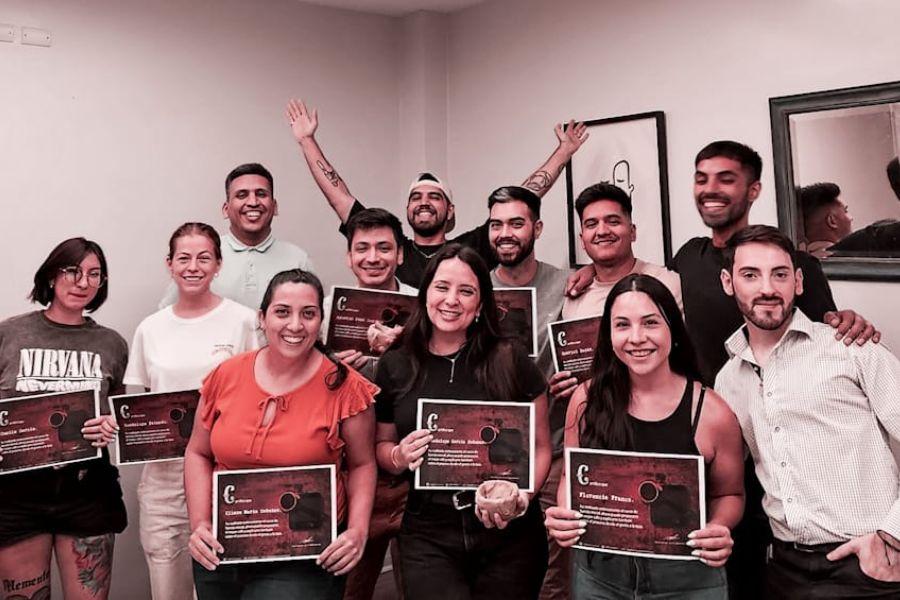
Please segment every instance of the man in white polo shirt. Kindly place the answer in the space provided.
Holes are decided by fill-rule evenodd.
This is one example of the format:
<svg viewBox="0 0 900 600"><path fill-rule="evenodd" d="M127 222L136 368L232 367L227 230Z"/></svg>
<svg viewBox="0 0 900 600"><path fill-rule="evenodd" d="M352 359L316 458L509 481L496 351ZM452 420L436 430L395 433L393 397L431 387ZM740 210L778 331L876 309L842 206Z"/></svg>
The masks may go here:
<svg viewBox="0 0 900 600"><path fill-rule="evenodd" d="M285 270L297 268L312 270L312 264L306 251L293 244L275 238L271 229L272 220L277 213L277 202L274 196L272 174L259 163L247 163L237 167L228 174L225 182L226 198L222 208L223 214L229 221L229 231L221 235L222 265L218 275L211 287L213 292L258 311L266 286L274 275ZM177 288L171 282L159 307L173 304L177 296Z"/></svg>

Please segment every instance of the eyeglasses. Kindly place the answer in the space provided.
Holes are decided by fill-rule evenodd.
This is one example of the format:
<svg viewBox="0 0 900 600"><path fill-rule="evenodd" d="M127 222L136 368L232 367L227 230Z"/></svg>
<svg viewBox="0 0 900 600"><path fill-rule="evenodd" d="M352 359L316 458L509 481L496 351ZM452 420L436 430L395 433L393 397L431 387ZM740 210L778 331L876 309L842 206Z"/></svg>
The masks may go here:
<svg viewBox="0 0 900 600"><path fill-rule="evenodd" d="M78 284L85 276L90 287L99 288L106 282L107 278L101 271L91 271L86 274L80 267L75 266L64 267L59 269L67 283Z"/></svg>

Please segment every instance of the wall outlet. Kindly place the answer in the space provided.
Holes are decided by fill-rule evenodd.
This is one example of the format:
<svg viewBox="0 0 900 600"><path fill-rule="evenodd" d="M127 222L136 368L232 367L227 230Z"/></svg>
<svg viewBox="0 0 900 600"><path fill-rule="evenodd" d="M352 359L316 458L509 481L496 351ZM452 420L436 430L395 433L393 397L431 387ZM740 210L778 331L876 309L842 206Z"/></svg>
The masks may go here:
<svg viewBox="0 0 900 600"><path fill-rule="evenodd" d="M23 27L21 43L25 45L29 45L49 47L52 45L52 37L50 31L34 28Z"/></svg>
<svg viewBox="0 0 900 600"><path fill-rule="evenodd" d="M11 24L0 24L0 42L14 42L15 36L15 26Z"/></svg>

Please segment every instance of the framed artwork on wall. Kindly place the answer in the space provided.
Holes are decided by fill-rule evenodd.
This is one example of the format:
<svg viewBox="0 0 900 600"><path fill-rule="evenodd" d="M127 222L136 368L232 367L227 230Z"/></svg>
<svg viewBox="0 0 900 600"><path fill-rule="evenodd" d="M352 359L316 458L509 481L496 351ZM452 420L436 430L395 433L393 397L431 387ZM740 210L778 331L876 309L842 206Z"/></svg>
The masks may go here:
<svg viewBox="0 0 900 600"><path fill-rule="evenodd" d="M633 205L633 221L637 229L637 237L634 247L635 256L657 264L665 264L672 256L668 187L665 117L662 110L631 115L587 121L585 123L591 135L566 166L569 262L573 268L591 263L581 244L579 219L575 209L575 200L583 189L591 185L602 182L614 184L628 193Z"/></svg>

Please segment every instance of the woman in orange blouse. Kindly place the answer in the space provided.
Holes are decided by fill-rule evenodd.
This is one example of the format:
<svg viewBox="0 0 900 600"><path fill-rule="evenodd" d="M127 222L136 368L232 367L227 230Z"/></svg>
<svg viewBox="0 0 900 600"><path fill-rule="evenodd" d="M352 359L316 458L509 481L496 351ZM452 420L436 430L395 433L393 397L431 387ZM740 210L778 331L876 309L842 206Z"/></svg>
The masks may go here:
<svg viewBox="0 0 900 600"><path fill-rule="evenodd" d="M194 560L195 584L199 598L341 598L345 574L358 562L364 548L373 499L375 480L373 396L377 387L333 357L319 341L323 294L321 282L311 273L297 269L276 274L265 292L258 319L269 345L260 350L239 355L220 364L204 380L195 426L185 457L185 487L192 532L189 547ZM218 553L224 551L211 530L212 472L218 470L308 465L333 463L338 467L337 500L339 530L347 527L317 560L219 565ZM346 476L341 476L340 462L346 456Z"/></svg>

